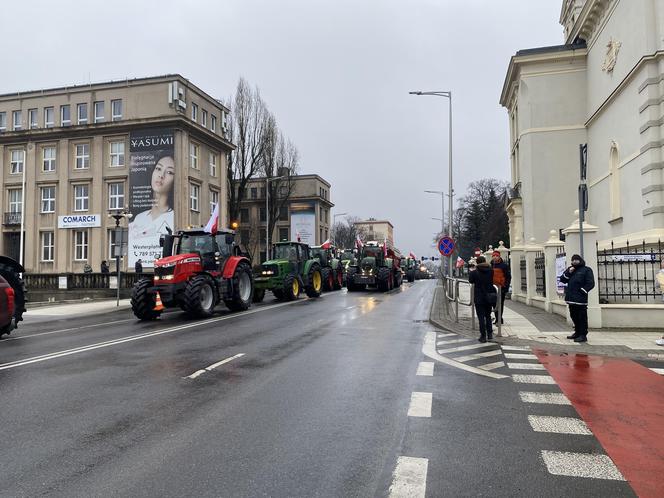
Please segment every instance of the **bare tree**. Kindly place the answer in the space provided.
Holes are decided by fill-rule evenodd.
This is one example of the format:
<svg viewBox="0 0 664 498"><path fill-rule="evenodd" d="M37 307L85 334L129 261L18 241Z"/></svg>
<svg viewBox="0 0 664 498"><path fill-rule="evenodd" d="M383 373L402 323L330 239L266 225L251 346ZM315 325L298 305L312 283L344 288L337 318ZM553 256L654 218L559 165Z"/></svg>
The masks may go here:
<svg viewBox="0 0 664 498"><path fill-rule="evenodd" d="M240 204L244 197L247 183L259 172L266 145L266 131L270 115L258 89L252 89L244 78L239 79L235 95L231 98L228 107L232 110L228 120L229 135L236 148L229 154L227 162L227 176L229 199L229 213L231 221L239 219Z"/></svg>
<svg viewBox="0 0 664 498"><path fill-rule="evenodd" d="M349 216L343 221L337 222L332 226L331 233L332 239L337 247L350 249L355 247L355 242L358 234L361 240L365 240L368 234L364 227L359 227L355 224L362 220L358 217L354 216Z"/></svg>

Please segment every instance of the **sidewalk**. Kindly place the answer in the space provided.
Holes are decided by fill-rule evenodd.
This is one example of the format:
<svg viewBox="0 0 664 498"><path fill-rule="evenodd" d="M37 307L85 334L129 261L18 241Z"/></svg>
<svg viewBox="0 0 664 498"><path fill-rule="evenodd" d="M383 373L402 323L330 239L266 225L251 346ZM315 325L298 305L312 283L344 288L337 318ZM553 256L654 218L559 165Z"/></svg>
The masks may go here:
<svg viewBox="0 0 664 498"><path fill-rule="evenodd" d="M655 344L655 340L662 337L662 331L653 331L605 329L590 330L587 343L575 343L565 337L574 331L564 317L517 302L505 300L504 323L502 327L502 337L497 340L501 342L511 342L510 338L563 347L567 349L582 350L592 353L625 356L637 355L653 359L664 359L664 347ZM474 331L471 326L471 311L469 306L459 305L458 324L454 319L454 315L448 316L445 306L444 288L438 285L432 305L430 320L441 328L470 336L480 336L476 320ZM459 295L463 301L469 302L469 287L461 286ZM497 334L497 329L494 324L494 338Z"/></svg>
<svg viewBox="0 0 664 498"><path fill-rule="evenodd" d="M120 299L119 306L116 306L116 299L109 300L81 301L74 303L67 303L29 308L23 317L23 323L27 324L43 322L48 320L72 316L78 316L103 313L112 312L118 310L126 310L130 309L130 299Z"/></svg>

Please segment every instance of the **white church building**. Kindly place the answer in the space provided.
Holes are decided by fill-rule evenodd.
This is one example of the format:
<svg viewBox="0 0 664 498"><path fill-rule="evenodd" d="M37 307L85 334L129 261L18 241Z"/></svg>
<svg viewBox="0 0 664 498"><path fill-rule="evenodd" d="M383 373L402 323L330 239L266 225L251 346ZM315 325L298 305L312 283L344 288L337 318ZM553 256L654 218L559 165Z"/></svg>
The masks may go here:
<svg viewBox="0 0 664 498"><path fill-rule="evenodd" d="M584 183L587 190L587 207L584 224L584 257L595 271L598 285L590 304L589 316L592 326L651 326L664 323L664 302L654 287L654 275L660 267L664 249L664 0L563 0L560 18L565 37L561 45L520 50L510 60L500 102L509 114L512 188L508 206L515 299L564 315L564 307L556 288L554 263L580 251L579 223L574 210L579 208L579 184ZM586 176L582 182L580 171L582 144L587 146ZM559 234L566 235L566 242L561 242Z"/></svg>

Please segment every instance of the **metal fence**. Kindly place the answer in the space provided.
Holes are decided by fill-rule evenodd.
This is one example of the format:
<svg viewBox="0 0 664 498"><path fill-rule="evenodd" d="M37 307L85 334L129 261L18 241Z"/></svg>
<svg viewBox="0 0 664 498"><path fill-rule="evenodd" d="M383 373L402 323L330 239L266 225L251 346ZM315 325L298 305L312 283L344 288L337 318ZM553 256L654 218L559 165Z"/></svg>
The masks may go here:
<svg viewBox="0 0 664 498"><path fill-rule="evenodd" d="M536 285L536 292L538 296L546 297L546 293L545 264L545 257L543 252L537 252L534 262L535 269Z"/></svg>
<svg viewBox="0 0 664 498"><path fill-rule="evenodd" d="M661 293L655 289L655 277L660 268L664 255L664 247L661 240L654 244L647 244L644 240L641 244L631 245L627 242L625 246L616 248L612 241L610 249L597 250L598 268L598 287L600 303L646 302L661 302Z"/></svg>
<svg viewBox="0 0 664 498"><path fill-rule="evenodd" d="M525 256L521 256L520 259L520 287L522 292L527 292L527 273L526 269L527 267L526 260Z"/></svg>
<svg viewBox="0 0 664 498"><path fill-rule="evenodd" d="M25 273L23 277L27 289L43 290L74 289L109 289L111 277L115 277L117 273L84 273L50 274L46 273L34 274ZM121 288L126 289L132 288L136 282L142 278L152 278L153 273L121 273Z"/></svg>

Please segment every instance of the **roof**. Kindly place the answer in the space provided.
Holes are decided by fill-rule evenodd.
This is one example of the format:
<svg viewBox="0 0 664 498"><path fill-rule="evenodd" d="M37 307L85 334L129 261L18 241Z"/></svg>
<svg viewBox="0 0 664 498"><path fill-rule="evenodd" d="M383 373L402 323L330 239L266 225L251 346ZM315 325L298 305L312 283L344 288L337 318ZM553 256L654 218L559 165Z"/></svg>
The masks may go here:
<svg viewBox="0 0 664 498"><path fill-rule="evenodd" d="M559 52L563 52L571 50L576 50L586 48L586 42L580 42L582 43L570 44L566 44L549 46L532 48L528 49L523 49L516 52L515 57L519 57L524 56Z"/></svg>

